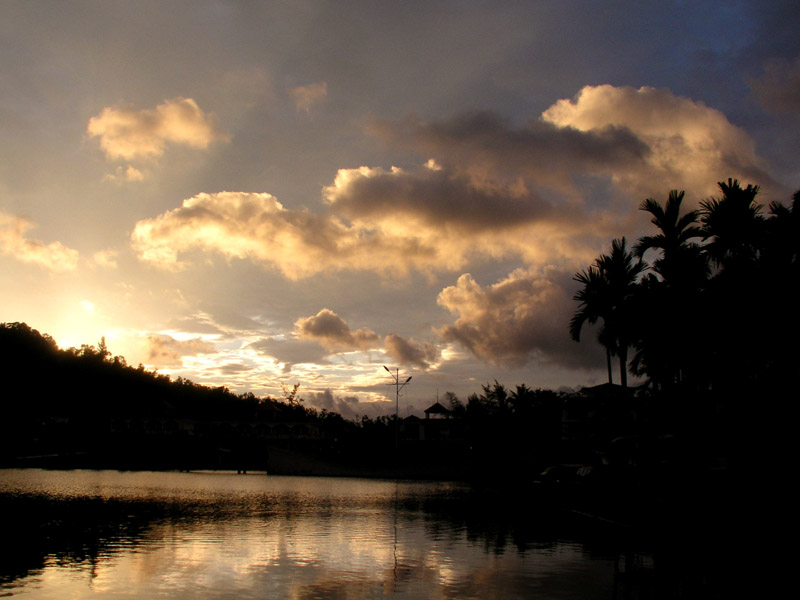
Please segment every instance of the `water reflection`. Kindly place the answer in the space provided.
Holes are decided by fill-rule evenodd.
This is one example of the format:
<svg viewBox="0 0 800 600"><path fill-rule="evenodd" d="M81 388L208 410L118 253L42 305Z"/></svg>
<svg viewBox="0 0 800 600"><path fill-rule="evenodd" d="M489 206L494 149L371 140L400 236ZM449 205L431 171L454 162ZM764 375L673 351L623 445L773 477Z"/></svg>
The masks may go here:
<svg viewBox="0 0 800 600"><path fill-rule="evenodd" d="M449 484L224 474L13 471L0 471L0 505L6 556L0 566L0 593L25 595L32 598L116 598L120 597L229 598L279 597L284 598L486 598L490 597L611 598L614 593L614 550L585 536L574 536L568 524L556 520L555 514L537 510L531 499L480 496L461 485ZM524 503L523 519L515 503Z"/></svg>

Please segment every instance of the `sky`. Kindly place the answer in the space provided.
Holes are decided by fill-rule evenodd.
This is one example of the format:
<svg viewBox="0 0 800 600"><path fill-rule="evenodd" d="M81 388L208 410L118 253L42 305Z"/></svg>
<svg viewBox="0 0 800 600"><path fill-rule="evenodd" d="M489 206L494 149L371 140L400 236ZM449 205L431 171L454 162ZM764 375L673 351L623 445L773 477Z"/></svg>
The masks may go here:
<svg viewBox="0 0 800 600"><path fill-rule="evenodd" d="M649 196L664 202L671 188L685 190L687 209L716 194L716 183L730 177L761 186L760 202L787 202L800 185L800 12L793 1L488 1L62 2L5 0L0 9L0 322L26 322L66 348L106 341L109 350L135 364L203 384L278 398L296 383L307 406L337 411L349 418L395 411L393 376L413 380L401 391L400 412L417 414L449 390L464 399L496 380L510 388L575 389L607 381L604 353L588 329L581 344L569 339L568 322L576 308L574 275L623 235L632 240L653 231L639 204Z"/></svg>

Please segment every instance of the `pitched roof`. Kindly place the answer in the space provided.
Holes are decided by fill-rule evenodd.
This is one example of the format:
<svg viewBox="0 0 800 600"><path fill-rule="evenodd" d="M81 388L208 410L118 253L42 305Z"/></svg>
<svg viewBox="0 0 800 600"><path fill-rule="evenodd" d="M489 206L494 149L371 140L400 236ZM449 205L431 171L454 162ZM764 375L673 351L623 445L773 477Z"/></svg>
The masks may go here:
<svg viewBox="0 0 800 600"><path fill-rule="evenodd" d="M449 415L451 411L442 405L437 401L431 406L424 410L425 414L444 414Z"/></svg>

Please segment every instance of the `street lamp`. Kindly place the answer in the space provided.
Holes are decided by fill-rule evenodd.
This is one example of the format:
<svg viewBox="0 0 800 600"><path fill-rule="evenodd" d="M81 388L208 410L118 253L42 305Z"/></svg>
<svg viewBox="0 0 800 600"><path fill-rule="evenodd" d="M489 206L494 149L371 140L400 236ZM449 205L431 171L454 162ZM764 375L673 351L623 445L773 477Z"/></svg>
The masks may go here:
<svg viewBox="0 0 800 600"><path fill-rule="evenodd" d="M411 381L412 377L410 375L402 384L400 381L398 368L396 368L394 374L389 368L384 365L384 369L391 375L394 380L394 385L396 388L396 409L395 418L396 416L395 425L395 448L398 449L399 445L399 392Z"/></svg>

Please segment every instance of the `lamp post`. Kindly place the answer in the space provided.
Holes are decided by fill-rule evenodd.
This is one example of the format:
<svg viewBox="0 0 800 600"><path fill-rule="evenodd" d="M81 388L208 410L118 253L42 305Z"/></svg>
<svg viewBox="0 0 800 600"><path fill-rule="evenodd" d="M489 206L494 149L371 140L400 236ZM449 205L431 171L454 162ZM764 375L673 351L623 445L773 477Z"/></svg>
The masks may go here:
<svg viewBox="0 0 800 600"><path fill-rule="evenodd" d="M389 368L384 365L384 369L391 375L394 380L393 384L396 388L396 409L395 418L396 416L395 425L395 448L397 452L399 445L399 392L411 381L412 377L410 376L402 383L400 383L399 373L399 369L396 367L394 374Z"/></svg>

